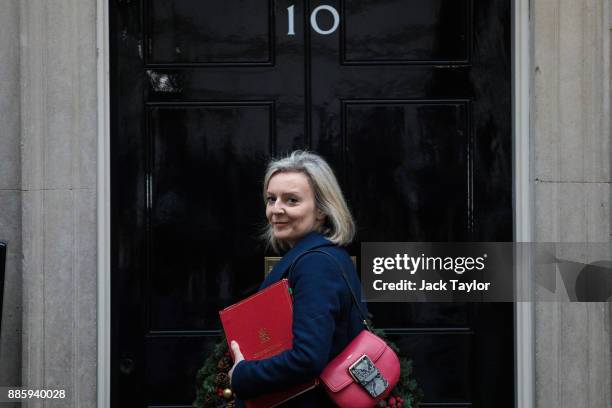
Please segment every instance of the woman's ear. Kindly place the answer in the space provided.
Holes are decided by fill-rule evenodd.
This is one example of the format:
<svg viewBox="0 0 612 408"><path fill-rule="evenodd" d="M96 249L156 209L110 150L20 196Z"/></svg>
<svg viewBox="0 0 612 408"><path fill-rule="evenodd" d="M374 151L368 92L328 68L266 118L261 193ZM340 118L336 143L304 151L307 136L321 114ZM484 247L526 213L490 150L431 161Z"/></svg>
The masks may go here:
<svg viewBox="0 0 612 408"><path fill-rule="evenodd" d="M318 209L316 211L316 219L319 221L321 221L325 219L326 215L322 210Z"/></svg>

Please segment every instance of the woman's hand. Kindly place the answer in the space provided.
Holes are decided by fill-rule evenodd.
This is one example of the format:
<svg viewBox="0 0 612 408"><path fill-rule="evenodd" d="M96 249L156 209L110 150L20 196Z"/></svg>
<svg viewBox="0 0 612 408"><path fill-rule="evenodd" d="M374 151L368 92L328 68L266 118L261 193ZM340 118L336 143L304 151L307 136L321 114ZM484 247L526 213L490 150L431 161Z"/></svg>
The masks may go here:
<svg viewBox="0 0 612 408"><path fill-rule="evenodd" d="M228 374L230 379L230 383L231 385L232 375L234 370L236 366L240 361L244 360L244 358L241 352L238 344L236 341L232 340L230 345L234 356L234 364Z"/></svg>

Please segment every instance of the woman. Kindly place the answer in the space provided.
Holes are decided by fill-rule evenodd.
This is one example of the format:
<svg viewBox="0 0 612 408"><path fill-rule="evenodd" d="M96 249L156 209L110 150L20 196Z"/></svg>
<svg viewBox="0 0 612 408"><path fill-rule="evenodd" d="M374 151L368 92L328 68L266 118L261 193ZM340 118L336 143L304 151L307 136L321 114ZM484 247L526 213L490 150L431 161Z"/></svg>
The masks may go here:
<svg viewBox="0 0 612 408"><path fill-rule="evenodd" d="M266 238L277 252L286 252L261 285L260 290L288 276L293 293L293 348L271 358L255 361L244 361L237 342L230 343L236 361L230 372L232 388L238 400L249 399L311 380L319 375L330 360L334 358L363 328L359 312L352 298L339 266L343 268L357 297L361 297L359 280L350 257L342 247L351 242L355 231L354 223L336 179L330 167L320 156L307 152L295 151L290 156L270 163L264 179L264 197L266 204L266 216L269 223ZM318 387L286 402L287 406L296 407L333 406L324 391ZM303 254L312 249L322 249L333 257L318 252Z"/></svg>

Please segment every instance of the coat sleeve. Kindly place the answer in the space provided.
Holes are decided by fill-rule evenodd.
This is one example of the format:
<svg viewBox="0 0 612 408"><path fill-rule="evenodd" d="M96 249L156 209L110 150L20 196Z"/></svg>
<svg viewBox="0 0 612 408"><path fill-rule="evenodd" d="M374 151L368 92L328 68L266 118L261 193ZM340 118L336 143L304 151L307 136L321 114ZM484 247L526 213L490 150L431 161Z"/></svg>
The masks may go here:
<svg viewBox="0 0 612 408"><path fill-rule="evenodd" d="M267 359L241 362L235 367L232 378L232 389L240 399L249 399L311 380L320 374L328 361L335 328L335 322L342 310L343 281L335 263L325 255L313 253L306 255L297 262L292 273L293 303L293 345L291 349Z"/></svg>

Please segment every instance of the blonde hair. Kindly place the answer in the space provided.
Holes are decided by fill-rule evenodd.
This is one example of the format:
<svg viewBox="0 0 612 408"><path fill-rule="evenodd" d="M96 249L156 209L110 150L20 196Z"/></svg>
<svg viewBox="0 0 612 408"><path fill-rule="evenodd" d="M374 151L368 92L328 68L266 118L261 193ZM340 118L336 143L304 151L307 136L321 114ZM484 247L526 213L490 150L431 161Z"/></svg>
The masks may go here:
<svg viewBox="0 0 612 408"><path fill-rule="evenodd" d="M306 176L313 191L316 208L322 211L326 216L325 222L318 231L333 243L340 246L348 245L352 240L355 234L355 223L346 202L334 173L326 161L318 155L310 152L297 150L293 152L288 156L269 162L265 175L263 185L263 197L265 202L267 197L267 188L271 178L275 175L282 172L295 172L302 173ZM271 225L267 225L262 237L278 252L288 247L287 243L275 238Z"/></svg>

